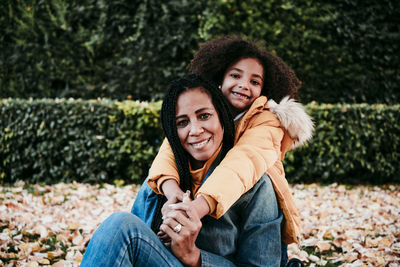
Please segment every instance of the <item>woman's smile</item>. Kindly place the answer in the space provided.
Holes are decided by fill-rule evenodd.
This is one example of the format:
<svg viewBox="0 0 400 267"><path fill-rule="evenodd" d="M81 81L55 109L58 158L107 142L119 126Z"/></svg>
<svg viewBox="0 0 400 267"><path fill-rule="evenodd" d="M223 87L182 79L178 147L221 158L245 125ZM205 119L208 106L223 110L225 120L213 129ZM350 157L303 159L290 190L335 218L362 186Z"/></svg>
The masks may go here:
<svg viewBox="0 0 400 267"><path fill-rule="evenodd" d="M208 138L202 141L194 142L193 142L188 143L196 149L200 149L199 150L204 148L209 142L211 140L211 136L210 138Z"/></svg>

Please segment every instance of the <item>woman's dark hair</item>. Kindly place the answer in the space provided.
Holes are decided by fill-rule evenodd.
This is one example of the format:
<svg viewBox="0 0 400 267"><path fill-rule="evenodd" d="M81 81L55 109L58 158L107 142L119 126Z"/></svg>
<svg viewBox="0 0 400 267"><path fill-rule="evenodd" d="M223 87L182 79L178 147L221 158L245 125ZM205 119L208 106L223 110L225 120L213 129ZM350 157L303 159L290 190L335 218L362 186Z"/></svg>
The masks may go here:
<svg viewBox="0 0 400 267"><path fill-rule="evenodd" d="M177 133L176 116L176 105L179 95L185 91L200 87L209 95L214 106L218 114L223 130L223 139L221 153L222 159L233 146L234 142L234 136L235 128L232 115L230 111L230 107L222 93L215 84L204 79L197 74L190 74L172 82L169 89L164 98L161 110L161 120L163 129L166 136L173 151L180 179L180 187L184 193L188 190L192 193L192 178L189 167L189 159L190 155L186 152L181 143ZM159 195L159 200L157 204L156 213L152 223L152 227L153 231L157 232L162 221L161 216L161 209L166 200L164 196Z"/></svg>
<svg viewBox="0 0 400 267"><path fill-rule="evenodd" d="M268 99L272 99L279 103L282 98L288 95L292 98L298 98L298 90L301 85L301 81L296 76L289 66L279 57L274 55L254 42L235 35L215 38L201 45L198 51L194 56L188 67L191 72L196 72L217 84L221 85L223 80L224 75L228 68L243 58L257 58L263 66L264 70L264 83L261 95L265 95Z"/></svg>

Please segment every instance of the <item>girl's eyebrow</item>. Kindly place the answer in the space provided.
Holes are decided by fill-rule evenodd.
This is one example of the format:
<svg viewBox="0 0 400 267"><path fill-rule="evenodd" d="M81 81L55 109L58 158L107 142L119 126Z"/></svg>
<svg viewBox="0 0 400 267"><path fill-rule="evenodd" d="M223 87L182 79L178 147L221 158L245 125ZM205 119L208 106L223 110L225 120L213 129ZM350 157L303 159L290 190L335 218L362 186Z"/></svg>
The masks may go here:
<svg viewBox="0 0 400 267"><path fill-rule="evenodd" d="M263 77L261 75L255 74L253 74L251 75L257 78L260 78L263 82ZM243 73L244 71L242 69L236 68L232 68L231 71L233 70Z"/></svg>

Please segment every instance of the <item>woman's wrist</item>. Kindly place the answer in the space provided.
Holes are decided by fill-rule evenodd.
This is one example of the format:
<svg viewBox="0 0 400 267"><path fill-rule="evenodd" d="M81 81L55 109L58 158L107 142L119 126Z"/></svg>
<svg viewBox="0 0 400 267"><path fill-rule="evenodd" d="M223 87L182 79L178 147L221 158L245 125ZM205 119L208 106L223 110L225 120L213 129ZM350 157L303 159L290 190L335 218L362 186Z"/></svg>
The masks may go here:
<svg viewBox="0 0 400 267"><path fill-rule="evenodd" d="M195 248L191 254L186 257L181 261L186 265L192 267L197 267L201 266L201 255L200 248L199 250L196 246Z"/></svg>

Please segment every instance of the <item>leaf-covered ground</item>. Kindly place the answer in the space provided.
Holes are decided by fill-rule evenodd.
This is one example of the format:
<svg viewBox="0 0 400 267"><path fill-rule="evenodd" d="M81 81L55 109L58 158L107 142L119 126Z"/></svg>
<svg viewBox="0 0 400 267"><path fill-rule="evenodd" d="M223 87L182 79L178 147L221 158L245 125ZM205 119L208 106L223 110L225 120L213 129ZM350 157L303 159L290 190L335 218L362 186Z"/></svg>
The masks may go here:
<svg viewBox="0 0 400 267"><path fill-rule="evenodd" d="M63 266L78 266L90 238L96 228L107 216L116 211L129 211L139 187L134 185L123 186L105 185L100 186L76 183L71 184L41 185L30 185L20 182L10 187L0 186L0 266L38 266L42 265ZM301 214L303 229L300 248L294 245L289 245L289 256L295 256L302 259L309 266L400 266L400 186L376 187L359 186L348 188L342 185L321 186L314 185L294 185L292 189Z"/></svg>

